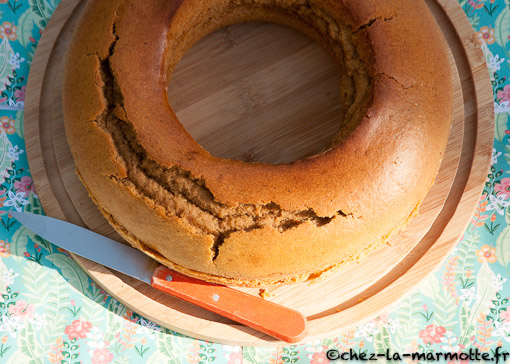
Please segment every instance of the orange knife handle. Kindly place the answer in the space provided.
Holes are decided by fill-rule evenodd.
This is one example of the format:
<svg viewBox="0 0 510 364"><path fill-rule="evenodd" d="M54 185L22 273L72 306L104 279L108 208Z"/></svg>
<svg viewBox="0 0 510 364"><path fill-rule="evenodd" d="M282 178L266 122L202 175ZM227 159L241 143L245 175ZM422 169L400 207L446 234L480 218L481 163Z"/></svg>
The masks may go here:
<svg viewBox="0 0 510 364"><path fill-rule="evenodd" d="M301 313L252 295L221 285L210 283L183 275L161 265L156 268L152 277L152 287L176 297L211 311L276 338L291 343L298 342L307 335L307 320Z"/></svg>

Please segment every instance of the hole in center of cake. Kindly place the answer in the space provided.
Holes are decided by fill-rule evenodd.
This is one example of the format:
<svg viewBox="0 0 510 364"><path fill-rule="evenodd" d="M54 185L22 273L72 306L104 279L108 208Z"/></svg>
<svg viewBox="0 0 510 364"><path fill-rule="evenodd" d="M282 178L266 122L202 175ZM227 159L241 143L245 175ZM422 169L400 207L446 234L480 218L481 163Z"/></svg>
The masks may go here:
<svg viewBox="0 0 510 364"><path fill-rule="evenodd" d="M173 72L168 91L169 101L182 125L199 144L214 156L245 161L276 164L287 163L320 153L330 146L341 125L342 115L340 92L340 71L332 57L316 42L302 33L289 27L271 23L248 22L231 25L220 29L201 39L187 51Z"/></svg>

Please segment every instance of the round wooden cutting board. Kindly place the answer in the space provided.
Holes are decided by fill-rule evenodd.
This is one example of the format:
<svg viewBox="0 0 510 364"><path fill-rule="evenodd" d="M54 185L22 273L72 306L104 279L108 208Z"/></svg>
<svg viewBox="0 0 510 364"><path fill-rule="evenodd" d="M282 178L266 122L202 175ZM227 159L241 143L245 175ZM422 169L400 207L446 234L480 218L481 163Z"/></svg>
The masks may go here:
<svg viewBox="0 0 510 364"><path fill-rule="evenodd" d="M486 178L492 150L494 118L492 92L483 55L477 44L478 39L456 1L426 0L444 34L450 49L450 61L454 77L454 121L445 157L435 183L420 208L420 216L414 219L405 230L391 238L391 244L363 259L360 264L351 264L312 284L304 283L266 289L270 300L302 312L309 320L309 333L305 341L331 336L363 319L372 317L400 299L438 266L461 237L476 206ZM75 25L86 1L66 0L61 3L51 19L39 44L29 75L25 114L26 146L31 172L46 214L69 221L121 241L93 204L75 174L73 161L66 140L61 107L61 92L63 61ZM259 75L272 71L271 77L292 66L296 59L314 76L296 90L282 95L283 99L298 99L298 104L309 102L307 110L318 104L332 112L319 115L324 127L317 128L319 136L327 139L336 105L323 95L329 95L332 86L327 82L329 69L320 65L323 50L276 25L254 23L234 26L214 33L202 41L204 46L190 49L176 71L170 89L175 97L171 103L181 118L191 120L207 105L209 111L226 106L221 102L220 87L205 86L200 76L192 77L206 58L208 69L221 68L235 61L235 54L243 55L250 44L267 44L276 39L290 46L265 49L263 57L268 63L257 64ZM201 339L236 345L260 345L283 344L275 339L159 292L147 285L82 258L75 257L80 266L110 294L136 312L168 328ZM264 82L255 82L260 78L242 74L243 80L240 89L235 78L221 90L232 90L228 96L229 111L238 116L236 124L242 131L245 110L266 90ZM227 150L232 143L221 142L210 147L217 149L213 153L250 159L254 157L276 160L272 150L264 154L264 147L259 145L247 150ZM210 125L184 125L198 141L207 145ZM221 56L209 60L210 48L230 53L228 59ZM187 86L190 97L180 97L179 80L191 83ZM288 145L313 144L314 137L291 141ZM277 55L270 52L278 52L279 66L275 66L269 61ZM304 150L293 151L283 158L294 158ZM239 288L257 296L259 289ZM202 86L200 95L193 91L193 86ZM286 37L294 37L286 43Z"/></svg>

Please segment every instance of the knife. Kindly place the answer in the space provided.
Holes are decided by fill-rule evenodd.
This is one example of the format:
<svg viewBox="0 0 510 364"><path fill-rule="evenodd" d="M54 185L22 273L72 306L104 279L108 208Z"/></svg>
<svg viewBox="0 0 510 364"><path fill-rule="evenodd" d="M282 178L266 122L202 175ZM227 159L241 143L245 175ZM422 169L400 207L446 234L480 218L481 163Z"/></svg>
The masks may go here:
<svg viewBox="0 0 510 364"><path fill-rule="evenodd" d="M210 283L181 274L164 266L140 251L91 231L61 220L46 216L14 211L10 211L11 216L41 237L71 252L147 283L156 289L211 311L276 338L291 343L298 342L307 335L307 320L301 313L252 295L222 285Z"/></svg>

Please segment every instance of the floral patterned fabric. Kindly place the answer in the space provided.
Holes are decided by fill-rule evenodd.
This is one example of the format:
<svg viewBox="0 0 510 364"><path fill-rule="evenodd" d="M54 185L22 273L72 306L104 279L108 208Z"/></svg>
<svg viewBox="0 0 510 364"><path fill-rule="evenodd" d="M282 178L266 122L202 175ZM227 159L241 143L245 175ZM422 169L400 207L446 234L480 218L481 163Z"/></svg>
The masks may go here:
<svg viewBox="0 0 510 364"><path fill-rule="evenodd" d="M59 0L0 0L0 328L0 363L207 363L325 363L327 349L337 349L340 353L350 349L355 353L416 352L429 353L466 351L475 347L481 352L494 353L498 347L510 352L510 138L509 114L510 105L510 0L459 0L461 5L482 44L492 83L496 116L495 142L490 172L476 210L462 239L444 263L391 311L330 338L308 343L277 348L228 346L193 339L160 327L131 311L112 298L88 278L67 253L18 224L7 212L13 210L43 213L30 173L26 157L23 130L23 111L28 71L39 39Z"/></svg>

